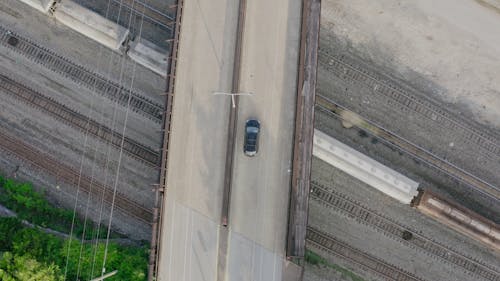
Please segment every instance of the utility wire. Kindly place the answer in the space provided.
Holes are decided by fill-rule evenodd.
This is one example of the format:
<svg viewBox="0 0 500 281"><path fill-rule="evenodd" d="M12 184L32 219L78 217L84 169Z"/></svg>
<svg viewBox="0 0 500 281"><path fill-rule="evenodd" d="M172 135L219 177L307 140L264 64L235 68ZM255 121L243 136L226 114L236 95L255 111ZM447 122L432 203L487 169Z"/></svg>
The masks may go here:
<svg viewBox="0 0 500 281"><path fill-rule="evenodd" d="M93 111L94 101L97 95L96 93L97 79L96 79L93 86L89 112L87 120L85 136L84 145L83 144L82 154L78 179L77 192L75 200L75 204L73 210L73 214L69 240L67 245L68 249L66 255L66 262L64 276L64 280L67 280L67 275L73 234L76 216L76 209L77 209L80 190L80 186L86 150L90 126L89 125L92 118ZM99 58L97 66L99 68L101 61L104 46L99 45ZM81 262L82 250L82 246L80 249L78 265L77 276L77 281L79 275ZM106 19L109 13L110 0L108 0L108 4L106 12ZM89 191L88 198L89 200L92 194ZM92 170L94 169L95 159L92 165ZM92 177L91 182L90 191L91 191L93 179ZM82 235L82 239L84 240L85 230ZM84 225L86 225L86 221L87 217L85 217ZM88 201L87 199L87 211L88 209Z"/></svg>
<svg viewBox="0 0 500 281"><path fill-rule="evenodd" d="M107 234L102 267L101 270L101 277L103 277L105 272L105 268L107 259L109 244L109 239L114 211L114 207L118 182L119 177L121 168L121 164L123 153L123 147L127 126L128 118L130 110L130 105L136 70L137 63L133 61L133 67L131 81L128 98L127 105L127 110L126 110L121 142L120 146L120 150L118 163L116 175L114 182L113 191L113 196L108 226ZM138 37L136 40L140 40L141 38L144 19L144 10L142 13L141 20ZM132 14L132 13L131 13L128 24L130 29ZM132 9L135 4L135 0L134 0L132 5Z"/></svg>

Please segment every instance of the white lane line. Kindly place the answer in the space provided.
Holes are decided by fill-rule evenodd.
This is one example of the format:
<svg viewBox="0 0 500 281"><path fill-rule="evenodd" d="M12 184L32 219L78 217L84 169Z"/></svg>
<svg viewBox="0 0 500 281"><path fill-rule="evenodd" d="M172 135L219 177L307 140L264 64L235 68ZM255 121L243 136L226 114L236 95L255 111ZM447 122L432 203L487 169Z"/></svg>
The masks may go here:
<svg viewBox="0 0 500 281"><path fill-rule="evenodd" d="M192 256L194 251L193 242L193 220L194 222L193 216L191 211L189 211L189 240L186 246L190 245L188 246L190 247L186 247L186 249L189 249L189 266L188 266L190 269L193 268L192 265ZM192 280L191 277L192 272L193 270L189 270L188 273L188 278L185 280ZM199 268L200 272L202 272L202 268Z"/></svg>
<svg viewBox="0 0 500 281"><path fill-rule="evenodd" d="M169 249L167 249L168 253L166 255L169 259L169 263L167 268L168 274L168 280L172 280L172 274L173 270L169 270L172 268L172 263L173 259L172 254L173 251L172 250L174 237L174 226L173 228L175 214L176 206L175 202L173 202L172 206L172 219L171 219L169 224L168 224L170 228L170 233L169 237L170 237L169 245Z"/></svg>
<svg viewBox="0 0 500 281"><path fill-rule="evenodd" d="M184 224L186 229L185 230L184 241L183 246L184 244L184 254L183 261L184 259L183 268L183 275L181 275L185 278L183 279L180 280L185 280L186 273L187 255L188 248L187 245L189 229L189 210L188 213L187 218L184 219L185 223L186 221L188 222Z"/></svg>

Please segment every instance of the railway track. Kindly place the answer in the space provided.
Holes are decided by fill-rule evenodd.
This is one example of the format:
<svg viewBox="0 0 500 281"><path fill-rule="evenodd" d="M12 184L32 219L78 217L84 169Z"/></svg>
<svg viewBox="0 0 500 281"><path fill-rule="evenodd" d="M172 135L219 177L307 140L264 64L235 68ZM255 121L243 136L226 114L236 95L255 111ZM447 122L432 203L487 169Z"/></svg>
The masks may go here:
<svg viewBox="0 0 500 281"><path fill-rule="evenodd" d="M312 182L312 199L316 200L325 205L349 217L353 218L360 223L376 229L378 231L391 238L395 238L400 242L409 247L425 254L431 257L439 259L453 266L457 266L465 270L470 274L484 278L485 280L496 281L500 281L500 271L494 267L469 256L458 252L446 246L420 234L408 227L396 222L391 219L381 215L344 195L329 189L315 182ZM412 238L408 240L403 239L403 234L409 232L412 234Z"/></svg>
<svg viewBox="0 0 500 281"><path fill-rule="evenodd" d="M348 245L332 236L310 226L307 229L307 236L306 241L309 245L320 249L333 255L349 261L366 270L381 276L387 280L402 281L424 281L424 280L402 269L383 261L378 258L365 253L360 250Z"/></svg>
<svg viewBox="0 0 500 281"><path fill-rule="evenodd" d="M75 111L35 91L16 82L5 76L0 75L0 88L5 93L29 105L37 110L41 111L57 120L66 124L73 128L82 132L88 132L95 137L107 143L109 143L119 150L122 146L125 152L132 157L148 165L156 168L159 164L159 154L152 149L137 142L127 137L123 137L123 147L122 144L122 135Z"/></svg>
<svg viewBox="0 0 500 281"><path fill-rule="evenodd" d="M359 128L373 135L378 137L391 145L425 163L468 185L480 192L496 199L500 199L500 189L489 183L460 168L435 154L403 138L372 122L357 115L357 121L355 125ZM342 119L346 112L353 113L344 107L320 94L316 94L316 106L321 110L338 118Z"/></svg>
<svg viewBox="0 0 500 281"><path fill-rule="evenodd" d="M128 106L129 98L129 94L131 95L130 100L130 110L146 117L157 123L161 123L162 117L163 107L142 96L138 93L124 87L115 82L109 80L97 73L91 71L59 55L54 52L0 26L0 45L9 49L35 62L48 69L65 77L78 84L83 86L96 93L106 98L123 106Z"/></svg>
<svg viewBox="0 0 500 281"><path fill-rule="evenodd" d="M36 149L26 144L22 141L6 133L4 128L0 128L0 148L12 154L21 160L28 163L36 168L54 176L59 180L73 186L79 186L81 191L97 198L104 196L104 201L110 204L114 201L116 209L127 215L134 217L150 225L152 218L152 210L145 207L129 199L123 194L117 192L115 197L112 187L106 186L87 176L82 174L81 177L79 171L71 167L61 163L49 155L42 153Z"/></svg>
<svg viewBox="0 0 500 281"><path fill-rule="evenodd" d="M329 54L324 51L320 51L321 56L328 59L328 62L323 61L322 64L331 72L342 79L351 82L360 83L373 90L373 92L384 98L390 107L398 106L402 111L412 111L424 117L433 123L438 124L450 131L458 134L463 141L473 145L483 150L484 155L492 159L496 159L500 158L500 149L499 136L494 135L477 129L477 125L471 123L467 120L453 115L431 100L425 99L412 94L391 82L378 78L376 74L356 66L352 62L348 62L346 57L342 56L340 57Z"/></svg>
<svg viewBox="0 0 500 281"><path fill-rule="evenodd" d="M141 17L144 17L144 19L153 23L161 26L171 31L172 31L172 27L175 22L175 17L168 14L164 13L142 1L128 0L113 0L113 2Z"/></svg>
<svg viewBox="0 0 500 281"><path fill-rule="evenodd" d="M175 19L171 14L163 12L156 8L142 1L126 0L113 0L109 3L105 2L110 6L101 7L103 3L99 3L99 1L79 0L73 0L78 4L99 13L107 10L107 14L100 14L104 17L106 17L111 21L119 23L126 28L132 29L134 25L128 25L128 20L131 14L138 19L136 20L147 22L152 25L168 31L170 33L172 32ZM118 14L120 14L120 19L118 19Z"/></svg>

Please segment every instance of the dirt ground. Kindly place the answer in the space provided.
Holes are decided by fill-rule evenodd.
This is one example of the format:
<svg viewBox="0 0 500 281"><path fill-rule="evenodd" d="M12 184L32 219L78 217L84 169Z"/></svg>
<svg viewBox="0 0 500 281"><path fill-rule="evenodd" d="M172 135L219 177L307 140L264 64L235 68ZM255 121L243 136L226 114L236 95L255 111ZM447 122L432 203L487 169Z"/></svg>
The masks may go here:
<svg viewBox="0 0 500 281"><path fill-rule="evenodd" d="M304 281L354 281L351 277L346 275L341 272L323 265L315 265L305 264L305 270L303 278Z"/></svg>
<svg viewBox="0 0 500 281"><path fill-rule="evenodd" d="M427 0L415 1L383 0L379 1L355 0L351 1L326 0L322 1L322 27L346 44L362 53L365 58L394 71L404 80L416 84L419 88L425 87L434 97L461 107L475 118L479 122L500 128L500 62L500 1L496 0L481 1L465 0L443 0L439 1Z"/></svg>
<svg viewBox="0 0 500 281"><path fill-rule="evenodd" d="M26 143L72 167L81 167L82 174L93 177L97 181L110 183L112 178L117 178L117 192L124 194L138 203L148 208L153 208L154 194L151 190L158 177L158 169L144 164L126 155L120 156L120 150L110 146L105 142L92 137L86 137L85 131L79 131L20 100L14 99L4 89L0 93L0 126ZM72 62L136 92L141 96L161 106L165 103L165 97L160 95L165 91L166 80L140 65L135 66L134 62L119 54L103 47L98 43L79 33L57 22L20 1L10 0L1 0L0 5L0 26L30 40L44 48L48 49ZM0 48L0 73L43 95L63 104L68 108L85 116L155 150L161 146L160 122L146 118L142 115L134 113L125 106L119 105L113 99L104 99L96 94L95 85L83 81L73 80L47 68L41 64L4 47ZM85 214L88 205L90 219L103 221L100 212L100 198L91 198L88 204L80 198L77 205L74 200L79 196L77 185L61 184L51 175L38 170L2 150L0 154L0 171L8 175L16 166L20 166L19 179L31 182L38 191L45 190L48 200L57 205L72 210L75 205L80 214ZM113 217L113 227L118 231L138 240L146 240L151 238L151 226L131 218L125 214L121 213ZM144 25L145 34L152 34L158 31L152 27ZM163 41L168 37L159 32L157 39ZM116 168L120 161L120 173Z"/></svg>
<svg viewBox="0 0 500 281"><path fill-rule="evenodd" d="M500 0L451 0L433 1L429 0L413 1L382 0L378 1L360 0L322 0L320 46L320 62L318 72L318 92L396 133L467 171L498 186L499 180L500 154L496 151L487 151L476 143L465 144L466 135L413 112L387 102L382 95L376 95L371 88L344 78L342 73L329 70L331 56L353 64L379 80L405 90L413 100L427 100L449 114L454 121L493 137L492 146L499 146L500 121L500 39ZM397 152L392 152L368 139L360 141L355 138L355 132L349 132L333 122L331 118L317 112L315 127L326 132L390 167L408 176L416 179L426 188L435 191L496 221L498 217L498 202L472 192L470 188L433 169L421 167L421 163L416 162ZM376 238L376 234L369 232L363 233L356 223L348 222L342 226L342 220L312 201L308 224L322 226L331 224L330 233L337 233L351 245L368 251L370 247L363 244L368 241L394 251L388 256L374 250L372 254L387 261L393 259L393 252L402 251L398 259L391 260L395 264L407 259L408 265L400 264L405 270L423 272L418 275L429 280L477 280L458 267L449 266L429 259L417 253L407 253L390 239ZM497 264L498 256L474 242L467 240L424 218L417 218L407 210L390 208L391 203L370 190L361 190L356 184L343 182L339 175L329 176L319 166L315 165L312 170L316 180L339 186L350 196L359 193L359 199L366 198L368 207L379 208L385 214L392 214L395 220L414 225L457 251L467 253L489 264ZM304 280L341 280L331 269L314 266L306 266ZM425 272L418 268L428 268Z"/></svg>

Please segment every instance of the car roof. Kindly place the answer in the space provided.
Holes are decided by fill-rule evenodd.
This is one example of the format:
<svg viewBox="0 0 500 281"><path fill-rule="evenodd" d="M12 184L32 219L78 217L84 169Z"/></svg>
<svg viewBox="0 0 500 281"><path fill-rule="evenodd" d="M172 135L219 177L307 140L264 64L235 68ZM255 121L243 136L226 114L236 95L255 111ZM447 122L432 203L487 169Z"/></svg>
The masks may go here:
<svg viewBox="0 0 500 281"><path fill-rule="evenodd" d="M250 119L246 121L246 126L250 126L260 128L260 124L258 120L256 119Z"/></svg>

